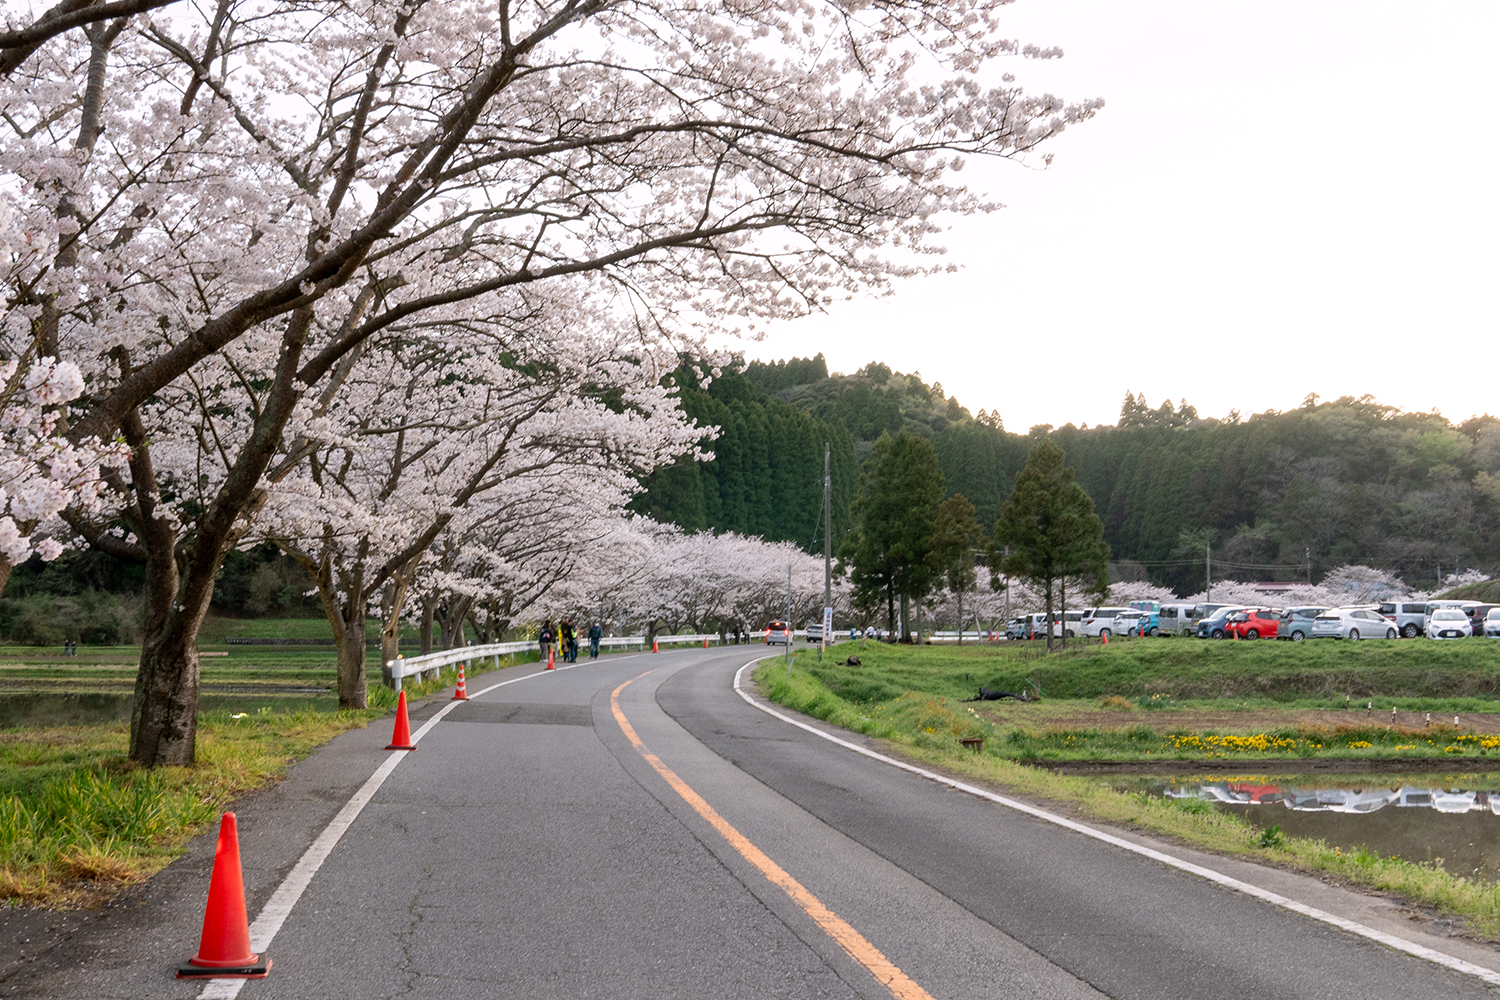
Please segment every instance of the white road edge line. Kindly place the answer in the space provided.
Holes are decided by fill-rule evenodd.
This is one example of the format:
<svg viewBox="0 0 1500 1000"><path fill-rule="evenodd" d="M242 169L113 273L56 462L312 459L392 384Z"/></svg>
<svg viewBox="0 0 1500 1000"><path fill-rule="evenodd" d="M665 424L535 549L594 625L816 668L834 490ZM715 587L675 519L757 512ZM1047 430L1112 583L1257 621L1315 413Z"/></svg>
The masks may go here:
<svg viewBox="0 0 1500 1000"><path fill-rule="evenodd" d="M257 953L265 952L316 873L344 834L384 782L410 751L391 751L390 755L345 804L309 847L262 908L249 928L251 950ZM243 979L214 979L207 982L199 995L199 1000L235 1000L247 981ZM544 670L498 682L475 692L470 698L475 698L503 686L575 668L576 663L549 671ZM423 736L462 701L450 701L413 733L412 742L417 746ZM641 654L632 654L618 659L632 658Z"/></svg>
<svg viewBox="0 0 1500 1000"><path fill-rule="evenodd" d="M1223 886L1345 930L1458 972L1473 976L1493 985L1500 985L1500 973L1456 957L1296 901L1213 870L1134 843L1035 807L880 754L795 719L756 700L741 685L743 673L758 663L758 659L741 666L734 676L733 689L750 705L783 721L854 752L958 790L1026 814L1203 878Z"/></svg>

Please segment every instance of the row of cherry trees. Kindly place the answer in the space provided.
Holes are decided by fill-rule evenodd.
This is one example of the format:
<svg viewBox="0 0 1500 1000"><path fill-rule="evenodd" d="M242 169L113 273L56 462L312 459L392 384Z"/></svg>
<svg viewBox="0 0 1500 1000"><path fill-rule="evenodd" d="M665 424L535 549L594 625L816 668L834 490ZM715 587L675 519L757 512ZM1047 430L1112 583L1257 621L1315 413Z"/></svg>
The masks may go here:
<svg viewBox="0 0 1500 1000"><path fill-rule="evenodd" d="M1054 56L998 36L999 0L901 0L875 5L641 3L630 0L198 0L62 0L48 10L11 7L0 35L0 243L6 299L0 322L7 432L0 554L12 564L32 551L31 535L54 512L86 543L146 567L144 639L131 726L131 757L146 765L191 763L195 753L199 633L223 556L239 544L270 538L312 570L340 643L340 697L363 702L363 619L397 621L422 573L471 575L485 558L499 571L607 529L590 517L694 436L658 385L676 351L772 317L798 316L837 296L923 271L941 216L993 207L950 180L969 154L1021 158L1099 105L1026 94L1006 74L985 85L985 68L1001 55ZM592 491L594 508L565 514L550 498Z"/></svg>

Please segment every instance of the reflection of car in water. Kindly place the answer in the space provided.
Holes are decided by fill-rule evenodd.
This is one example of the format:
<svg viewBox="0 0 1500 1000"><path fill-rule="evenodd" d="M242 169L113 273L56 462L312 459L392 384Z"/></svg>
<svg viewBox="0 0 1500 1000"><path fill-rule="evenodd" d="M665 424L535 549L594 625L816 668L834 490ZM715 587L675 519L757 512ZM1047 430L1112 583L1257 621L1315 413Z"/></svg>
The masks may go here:
<svg viewBox="0 0 1500 1000"><path fill-rule="evenodd" d="M1476 792L1436 790L1433 796L1432 808L1445 813L1461 813L1470 811L1479 807Z"/></svg>
<svg viewBox="0 0 1500 1000"><path fill-rule="evenodd" d="M1427 808L1446 813L1458 813L1488 809L1500 816L1500 796L1484 791L1450 790L1404 786L1398 789L1382 788L1303 788L1232 782L1182 785L1162 790L1167 798L1197 798L1230 805L1267 805L1279 802L1289 809L1300 812L1333 812L1351 814L1369 814L1388 806Z"/></svg>

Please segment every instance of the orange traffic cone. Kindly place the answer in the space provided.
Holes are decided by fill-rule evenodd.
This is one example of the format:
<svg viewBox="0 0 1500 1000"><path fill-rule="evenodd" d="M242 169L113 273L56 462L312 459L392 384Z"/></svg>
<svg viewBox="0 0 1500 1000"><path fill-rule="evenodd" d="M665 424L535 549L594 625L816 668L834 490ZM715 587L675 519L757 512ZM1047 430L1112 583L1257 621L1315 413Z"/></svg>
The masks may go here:
<svg viewBox="0 0 1500 1000"><path fill-rule="evenodd" d="M555 653L549 646L546 670L555 670Z"/></svg>
<svg viewBox="0 0 1500 1000"><path fill-rule="evenodd" d="M464 665L460 664L458 668L458 678L454 696L452 700L469 700L466 690Z"/></svg>
<svg viewBox="0 0 1500 1000"><path fill-rule="evenodd" d="M418 748L411 742L405 691L399 693L396 717L392 741L385 749L389 750L409 750L413 751Z"/></svg>
<svg viewBox="0 0 1500 1000"><path fill-rule="evenodd" d="M703 640L703 648L708 649L708 640L706 636Z"/></svg>
<svg viewBox="0 0 1500 1000"><path fill-rule="evenodd" d="M1106 632L1101 635L1101 644L1106 645L1109 643L1109 636Z"/></svg>
<svg viewBox="0 0 1500 1000"><path fill-rule="evenodd" d="M176 971L177 978L228 978L259 979L267 976L271 963L269 958L264 959L250 950L247 916L235 814L227 811L222 817L198 953Z"/></svg>
<svg viewBox="0 0 1500 1000"><path fill-rule="evenodd" d="M657 640L653 636L652 645L653 649L653 653L658 653L659 651Z"/></svg>

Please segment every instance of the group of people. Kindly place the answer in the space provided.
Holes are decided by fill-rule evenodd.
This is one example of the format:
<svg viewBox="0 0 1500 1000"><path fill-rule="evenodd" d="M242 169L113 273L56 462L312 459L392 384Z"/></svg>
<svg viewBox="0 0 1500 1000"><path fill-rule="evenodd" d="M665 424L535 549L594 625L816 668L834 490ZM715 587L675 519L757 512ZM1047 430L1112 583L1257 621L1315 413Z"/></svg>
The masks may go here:
<svg viewBox="0 0 1500 1000"><path fill-rule="evenodd" d="M554 631L551 621L543 621L538 637L543 662L548 659L554 646L564 662L576 662L579 648L579 635L577 627L570 617L563 617ZM589 627L586 634L589 645L589 654L591 659L597 659L603 634L602 627L596 623Z"/></svg>

